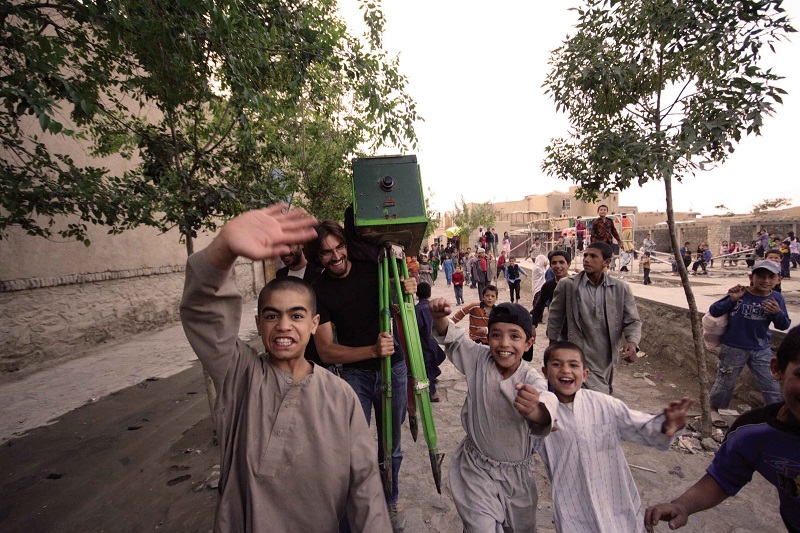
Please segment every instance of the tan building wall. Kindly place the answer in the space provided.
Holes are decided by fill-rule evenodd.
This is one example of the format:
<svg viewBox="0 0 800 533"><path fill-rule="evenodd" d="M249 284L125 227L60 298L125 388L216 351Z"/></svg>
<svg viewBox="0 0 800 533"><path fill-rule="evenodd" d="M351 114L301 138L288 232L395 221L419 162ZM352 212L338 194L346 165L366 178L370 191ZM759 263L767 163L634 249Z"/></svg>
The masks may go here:
<svg viewBox="0 0 800 533"><path fill-rule="evenodd" d="M14 371L39 364L76 356L101 342L164 326L178 319L178 309L183 286L186 252L185 245L180 243L176 229L161 235L153 228L141 227L116 235L108 235L106 227L89 227L88 234L91 244L88 248L80 243L30 236L12 227L0 245L0 372ZM26 127L33 128L54 152L70 154L77 165L105 166L112 174L119 175L139 162L118 157L91 159L88 147L61 136L45 136L37 124L32 122ZM263 286L267 267L274 273L274 265L245 261L237 263L236 272L240 291L249 298ZM195 250L201 249L209 243L212 235L202 234L195 240Z"/></svg>

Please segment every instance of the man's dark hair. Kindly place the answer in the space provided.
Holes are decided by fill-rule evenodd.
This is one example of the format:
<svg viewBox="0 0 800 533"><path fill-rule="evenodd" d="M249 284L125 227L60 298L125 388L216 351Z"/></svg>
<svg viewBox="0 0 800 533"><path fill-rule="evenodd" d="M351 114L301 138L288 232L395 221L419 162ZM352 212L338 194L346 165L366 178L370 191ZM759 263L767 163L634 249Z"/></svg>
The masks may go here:
<svg viewBox="0 0 800 533"><path fill-rule="evenodd" d="M304 280L300 278L292 276L283 276L285 277L276 278L272 280L260 291L258 299L258 315L260 316L266 301L271 295L274 292L282 290L291 291L306 295L311 306L310 311L313 315L317 314L317 308L316 295L310 284Z"/></svg>
<svg viewBox="0 0 800 533"><path fill-rule="evenodd" d="M779 249L770 249L765 252L764 257L765 257L770 254L776 254L780 257L782 257L782 255Z"/></svg>
<svg viewBox="0 0 800 533"><path fill-rule="evenodd" d="M604 242L595 242L586 247L590 249L594 248L599 250L604 260L611 259L613 255L613 250L611 246Z"/></svg>
<svg viewBox="0 0 800 533"><path fill-rule="evenodd" d="M318 237L304 244L304 251L307 260L320 265L320 259L319 255L321 251L321 244L324 239L330 235L332 235L340 240L344 243L348 243L345 235L344 228L336 221L328 219L321 222L315 227Z"/></svg>
<svg viewBox="0 0 800 533"><path fill-rule="evenodd" d="M481 294L483 297L487 291L491 291L495 293L496 294L498 294L498 290L496 286L490 284L485 286Z"/></svg>
<svg viewBox="0 0 800 533"><path fill-rule="evenodd" d="M568 265L571 263L571 259L565 250L554 250L548 253L548 262L552 261L553 257L557 256L561 256L564 258Z"/></svg>
<svg viewBox="0 0 800 533"><path fill-rule="evenodd" d="M426 282L420 282L417 286L416 296L421 300L423 299L427 299L431 297L431 286Z"/></svg>
<svg viewBox="0 0 800 533"><path fill-rule="evenodd" d="M577 345L568 341L559 341L549 345L545 350L543 357L543 365L546 366L552 354L559 350L569 350L579 352L583 366L587 369L587 362L583 350Z"/></svg>
<svg viewBox="0 0 800 533"><path fill-rule="evenodd" d="M605 204L600 204L597 208L598 212L600 208L605 207L608 211L609 209L609 207Z"/></svg>
<svg viewBox="0 0 800 533"><path fill-rule="evenodd" d="M778 370L784 373L790 362L796 362L800 361L800 326L797 326L788 331L784 339L778 349L776 355Z"/></svg>

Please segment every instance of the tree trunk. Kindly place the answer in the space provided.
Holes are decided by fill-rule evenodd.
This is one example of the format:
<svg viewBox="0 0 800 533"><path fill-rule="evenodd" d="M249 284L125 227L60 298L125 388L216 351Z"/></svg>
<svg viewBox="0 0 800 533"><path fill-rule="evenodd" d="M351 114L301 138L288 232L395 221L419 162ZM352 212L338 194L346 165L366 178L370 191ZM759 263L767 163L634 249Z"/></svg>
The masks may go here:
<svg viewBox="0 0 800 533"><path fill-rule="evenodd" d="M710 403L706 353L703 340L701 321L698 317L697 307L686 267L680 254L680 248L675 227L674 213L672 199L672 185L670 176L665 176L664 180L666 196L666 204L667 220L673 252L689 309L695 357L697 362L698 379L702 417L701 418L701 432L704 437L709 437L711 433L711 407Z"/></svg>
<svg viewBox="0 0 800 533"><path fill-rule="evenodd" d="M204 367L203 370L204 379L206 387L207 397L212 419L213 433L216 439L216 427L215 406L217 398L217 393L213 381ZM191 256L194 251L193 240L191 235L186 233L183 235L186 243L187 256Z"/></svg>
<svg viewBox="0 0 800 533"><path fill-rule="evenodd" d="M190 256L194 253L193 240L191 236L192 235L184 235L186 245L187 253L187 257Z"/></svg>

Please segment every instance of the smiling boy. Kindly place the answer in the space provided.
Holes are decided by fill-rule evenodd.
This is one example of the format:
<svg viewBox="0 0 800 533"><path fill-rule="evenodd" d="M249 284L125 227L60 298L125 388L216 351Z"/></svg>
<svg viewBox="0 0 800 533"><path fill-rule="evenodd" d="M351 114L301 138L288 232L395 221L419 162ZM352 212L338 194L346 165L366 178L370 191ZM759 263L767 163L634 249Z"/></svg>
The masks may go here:
<svg viewBox="0 0 800 533"><path fill-rule="evenodd" d="M550 251L549 258L550 267L555 275L554 278L545 282L541 289L540 296L533 308L531 312L534 328L541 322L543 317L544 309L549 306L558 282L567 277L569 273L570 261L565 251L561 250Z"/></svg>
<svg viewBox="0 0 800 533"><path fill-rule="evenodd" d="M336 532L345 515L355 531L392 531L377 466L375 445L355 393L343 380L304 359L306 345L319 324L314 293L306 281L288 276L272 280L259 294L256 324L266 351L262 355L238 338L242 304L232 271L238 255L259 261L288 251L288 245L314 237L313 220L301 211L281 213L282 205L247 213L228 222L207 248L188 258L181 316L187 339L215 383L218 395L215 411L221 458L221 475L214 531L309 531ZM330 446L344 441L348 446Z"/></svg>
<svg viewBox="0 0 800 533"><path fill-rule="evenodd" d="M728 407L732 397L735 383L743 367L747 365L760 385L765 404L780 402L780 389L772 378L769 365L772 358L770 324L782 331L791 325L783 296L773 289L779 281L779 266L771 260L762 260L755 264L750 275L751 287L737 285L731 288L725 297L711 305L709 312L714 318L728 314L728 326L722 337L717 376L710 392L712 406L719 409Z"/></svg>
<svg viewBox="0 0 800 533"><path fill-rule="evenodd" d="M584 355L578 345L563 341L552 344L545 350L543 372L559 402L556 415L559 431L534 441L534 447L541 456L551 482L554 506L553 519L557 532L638 532L644 529L640 498L621 446L623 440L666 450L678 431L685 425L687 411L693 402L687 398L669 403L661 415L653 415L629 409L621 400L582 387L589 374Z"/></svg>
<svg viewBox="0 0 800 533"><path fill-rule="evenodd" d="M447 357L466 378L468 391L461 414L462 422L466 435L453 454L450 470L450 486L457 510L468 533L480 533L504 531L536 532L536 508L538 497L535 481L532 447L534 437L547 435L551 431L553 413L557 407L557 398L547 390L545 379L521 357L533 344L530 313L518 304L504 303L494 306L488 318L488 346L472 342L461 329L453 326L448 318L451 310L447 301L441 298L431 301L430 308L434 321L434 340L444 345Z"/></svg>
<svg viewBox="0 0 800 533"><path fill-rule="evenodd" d="M645 524L647 531L652 533L659 521L669 521L669 529L674 530L686 525L689 515L717 506L729 497L737 494L752 478L753 473L757 471L778 490L780 513L787 531L793 533L800 531L800 326L789 331L770 364L773 379L780 383L781 399L778 403L749 411L735 421L705 475L682 495L671 502L648 507L645 514Z"/></svg>
<svg viewBox="0 0 800 533"><path fill-rule="evenodd" d="M453 322L457 323L467 315L469 318L469 338L474 341L483 344L488 344L488 322L489 316L498 298L498 289L493 285L488 285L483 289L481 301L472 303L465 306L455 313L452 318Z"/></svg>

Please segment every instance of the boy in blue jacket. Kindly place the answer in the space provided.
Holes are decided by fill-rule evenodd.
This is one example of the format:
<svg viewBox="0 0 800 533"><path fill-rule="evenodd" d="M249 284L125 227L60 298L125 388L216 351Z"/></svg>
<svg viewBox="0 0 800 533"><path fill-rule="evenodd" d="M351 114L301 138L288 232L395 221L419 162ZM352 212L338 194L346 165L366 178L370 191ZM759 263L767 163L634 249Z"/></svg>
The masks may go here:
<svg viewBox="0 0 800 533"><path fill-rule="evenodd" d="M726 297L712 304L709 311L712 316L719 317L728 314L728 326L723 336L717 376L710 393L711 404L717 409L729 406L737 377L746 363L758 381L767 405L781 401L779 384L773 380L770 370L770 362L772 358L770 323L778 330L787 330L791 324L783 296L773 290L779 280L779 267L774 261L764 260L755 264L750 275L751 287L736 285L729 290Z"/></svg>

